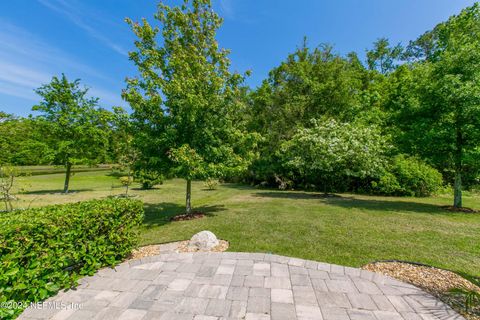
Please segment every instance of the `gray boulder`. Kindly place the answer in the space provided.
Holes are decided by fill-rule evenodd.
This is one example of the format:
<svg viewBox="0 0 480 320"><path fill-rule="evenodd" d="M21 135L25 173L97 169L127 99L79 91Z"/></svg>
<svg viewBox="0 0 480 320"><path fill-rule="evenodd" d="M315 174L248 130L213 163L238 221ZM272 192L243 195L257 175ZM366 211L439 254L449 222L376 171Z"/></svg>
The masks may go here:
<svg viewBox="0 0 480 320"><path fill-rule="evenodd" d="M216 236L212 232L208 231L201 231L193 236L190 240L188 246L189 248L194 249L201 251L206 251L210 250L216 246L219 245L219 241Z"/></svg>

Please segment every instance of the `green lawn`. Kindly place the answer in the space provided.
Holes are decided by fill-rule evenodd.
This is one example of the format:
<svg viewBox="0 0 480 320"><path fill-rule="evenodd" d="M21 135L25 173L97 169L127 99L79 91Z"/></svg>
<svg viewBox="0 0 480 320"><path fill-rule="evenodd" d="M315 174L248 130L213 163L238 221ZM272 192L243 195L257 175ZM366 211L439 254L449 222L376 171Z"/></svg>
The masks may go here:
<svg viewBox="0 0 480 320"><path fill-rule="evenodd" d="M480 214L449 213L438 207L451 203L450 197L410 198L377 197L343 194L325 198L321 193L268 190L226 183L214 191L205 190L201 182L193 183L193 204L197 209L207 212L209 216L199 220L180 222L169 222L170 217L183 211L185 183L181 180L170 180L153 191L132 190L130 191L145 202L146 218L140 229L141 245L188 239L196 232L207 229L213 231L218 237L230 241L230 251L266 252L358 267L374 260L395 259L419 262L466 273L480 277ZM79 172L72 178L71 189L79 191L69 195L60 195L64 176L59 174L22 177L19 181L29 192L19 195L20 199L16 206L37 206L54 203L62 203L104 197L122 192L117 178L104 172ZM465 206L480 208L480 199L468 195L464 200Z"/></svg>

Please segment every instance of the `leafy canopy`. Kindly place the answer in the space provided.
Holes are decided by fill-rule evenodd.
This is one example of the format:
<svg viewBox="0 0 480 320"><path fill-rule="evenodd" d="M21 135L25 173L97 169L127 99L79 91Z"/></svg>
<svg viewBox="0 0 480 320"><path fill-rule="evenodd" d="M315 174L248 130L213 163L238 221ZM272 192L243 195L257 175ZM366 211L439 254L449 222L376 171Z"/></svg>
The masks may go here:
<svg viewBox="0 0 480 320"><path fill-rule="evenodd" d="M241 87L244 77L237 73L230 73L229 51L220 48L215 38L216 32L223 20L213 11L209 0L185 0L182 6L172 8L160 2L155 18L160 26L155 27L145 20L139 23L126 19L138 39L135 43L137 50L129 55L137 67L140 77L127 79L127 87L123 94L124 99L129 102L133 110L133 125L136 133L135 144L141 152L141 161L145 167L165 172L169 172L186 179L203 178L207 176L218 176L245 170L253 153L249 151L255 140L254 135L245 133L236 123L236 109L242 109Z"/></svg>
<svg viewBox="0 0 480 320"><path fill-rule="evenodd" d="M65 75L60 78L54 76L49 84L45 84L35 91L44 99L40 103L32 108L35 111L40 111L37 121L42 121L46 128L45 135L52 140L55 152L54 158L57 163L68 164L74 164L78 162L95 162L103 157L108 145L108 136L106 132L110 118L110 113L105 110L98 108L98 98L88 98L88 88L80 88L80 80L69 82Z"/></svg>

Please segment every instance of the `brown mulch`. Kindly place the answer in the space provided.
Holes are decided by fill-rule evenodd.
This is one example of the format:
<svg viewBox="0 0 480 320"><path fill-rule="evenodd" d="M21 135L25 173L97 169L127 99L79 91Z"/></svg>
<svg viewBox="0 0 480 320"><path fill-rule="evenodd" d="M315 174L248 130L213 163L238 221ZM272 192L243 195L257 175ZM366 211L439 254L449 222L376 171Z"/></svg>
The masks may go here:
<svg viewBox="0 0 480 320"><path fill-rule="evenodd" d="M154 256L160 254L160 245L149 245L147 246L139 247L138 249L134 249L131 255L130 254L129 260L133 260L140 259L145 257Z"/></svg>
<svg viewBox="0 0 480 320"><path fill-rule="evenodd" d="M181 253L186 252L194 252L198 251L188 247L188 240L185 241L173 242L172 243L162 244L144 246L134 250L128 260L132 260L139 259L146 257L158 255L162 253L171 252ZM221 252L226 251L229 247L229 242L224 240L219 240L219 245L215 247L207 252Z"/></svg>
<svg viewBox="0 0 480 320"><path fill-rule="evenodd" d="M219 244L211 249L212 250L208 250L208 252L223 252L227 250L229 246L229 242L224 240L219 240ZM181 241L179 245L177 250L179 251L177 252L196 252L200 251L194 248L188 247L188 245L189 241Z"/></svg>
<svg viewBox="0 0 480 320"><path fill-rule="evenodd" d="M443 209L454 212L471 213L479 213L479 211L471 208L465 207L458 208L453 206L442 206Z"/></svg>
<svg viewBox="0 0 480 320"><path fill-rule="evenodd" d="M206 216L205 213L197 211L195 212L190 213L192 214L183 214L175 216L170 219L172 221L186 221L198 219L202 218Z"/></svg>
<svg viewBox="0 0 480 320"><path fill-rule="evenodd" d="M471 282L459 275L453 272L428 266L419 265L403 262L377 262L363 266L362 269L383 274L391 277L414 285L424 290L437 297L449 305L454 309L462 314L466 319L473 320L480 320L480 310L473 310L469 313L465 313L464 302L464 298L453 295L449 290L459 288L468 290L472 290L480 292L480 288Z"/></svg>

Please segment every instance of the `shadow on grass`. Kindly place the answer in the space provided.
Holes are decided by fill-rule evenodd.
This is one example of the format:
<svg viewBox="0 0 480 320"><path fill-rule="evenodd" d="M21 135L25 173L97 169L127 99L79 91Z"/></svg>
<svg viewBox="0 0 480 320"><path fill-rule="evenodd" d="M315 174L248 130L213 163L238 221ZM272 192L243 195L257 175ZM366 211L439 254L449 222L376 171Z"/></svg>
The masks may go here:
<svg viewBox="0 0 480 320"><path fill-rule="evenodd" d="M127 175L126 173L121 171L118 171L114 170L116 171L111 171L105 175L107 176L119 178Z"/></svg>
<svg viewBox="0 0 480 320"><path fill-rule="evenodd" d="M143 223L144 226L149 227L153 227L160 226L173 222L170 220L174 217L185 213L185 207L174 203L160 203L158 204L145 204L144 208L145 210L145 217ZM192 211L197 211L204 213L208 217L215 216L219 212L226 210L223 205L215 205L213 206L208 206L194 207Z"/></svg>
<svg viewBox="0 0 480 320"><path fill-rule="evenodd" d="M328 194L322 193L309 192L291 191L263 191L259 192L255 192L254 196L261 197L265 197L285 199L299 200L310 199L323 199L321 200L336 198L340 198L345 199L345 197L339 195L327 193Z"/></svg>
<svg viewBox="0 0 480 320"><path fill-rule="evenodd" d="M450 215L454 214L443 209L438 205L418 202L393 200L391 201L387 200L365 199L359 199L354 197L319 193L295 192L268 191L264 192L258 192L254 194L254 196L261 197L266 197L284 199L301 200L316 199L323 203L330 205L349 209L352 208L376 211L409 212L414 212L441 215Z"/></svg>
<svg viewBox="0 0 480 320"><path fill-rule="evenodd" d="M25 191L20 194L29 195L45 195L50 194L61 195L65 195L62 189L55 189L53 190L45 190ZM73 194L83 192L87 192L94 191L94 189L72 189L74 190L70 190L66 195L70 194Z"/></svg>
<svg viewBox="0 0 480 320"><path fill-rule="evenodd" d="M158 186L156 186L151 188L145 189L147 188L138 187L130 188L130 190L138 191L142 192L143 191L156 190L160 190L162 189Z"/></svg>

